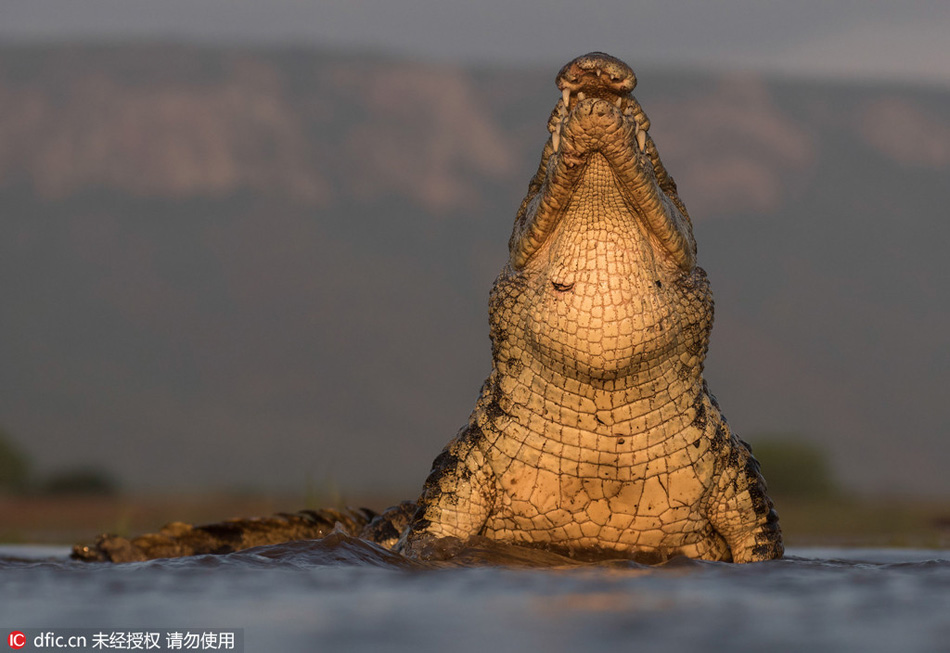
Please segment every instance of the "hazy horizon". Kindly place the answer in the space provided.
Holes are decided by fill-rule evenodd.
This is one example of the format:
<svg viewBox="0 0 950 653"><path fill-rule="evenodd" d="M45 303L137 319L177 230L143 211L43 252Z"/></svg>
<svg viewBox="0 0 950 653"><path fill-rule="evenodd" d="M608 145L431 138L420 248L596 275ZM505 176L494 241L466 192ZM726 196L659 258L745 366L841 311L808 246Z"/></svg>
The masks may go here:
<svg viewBox="0 0 950 653"><path fill-rule="evenodd" d="M716 3L606 0L576 4L532 0L513 3L491 0L475 4L417 0L396 3L379 0L273 0L265 4L250 0L164 0L160 3L137 0L5 0L0 7L0 42L45 42L143 39L221 43L296 44L349 51L374 50L382 53L460 63L537 64L566 60L590 49L615 52L642 65L764 72L797 77L897 81L950 87L950 3L926 1L896 2L885 0L829 3L817 0L798 2L731 0Z"/></svg>

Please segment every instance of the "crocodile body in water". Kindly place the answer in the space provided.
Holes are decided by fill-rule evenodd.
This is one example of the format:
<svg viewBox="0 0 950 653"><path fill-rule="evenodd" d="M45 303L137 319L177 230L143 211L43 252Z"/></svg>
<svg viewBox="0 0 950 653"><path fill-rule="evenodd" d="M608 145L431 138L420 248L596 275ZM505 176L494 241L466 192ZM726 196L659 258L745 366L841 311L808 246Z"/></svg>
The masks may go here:
<svg viewBox="0 0 950 653"><path fill-rule="evenodd" d="M556 77L561 94L547 124L550 137L516 218L509 245L510 257L489 295L493 364L468 423L436 459L417 502L406 502L377 515L369 511L306 511L260 519L239 519L200 527L178 524L132 540L103 535L94 547L78 546L73 554L80 559L122 561L203 553L221 553L263 544L324 536L336 526L412 557L439 557L475 537L581 555L593 552L651 562L679 555L710 560L749 562L781 557L783 546L778 520L751 449L733 434L701 375L713 319L713 300L704 271L696 265L696 248L688 214L648 132L650 122L631 92L637 80L623 61L593 52L569 62Z"/></svg>

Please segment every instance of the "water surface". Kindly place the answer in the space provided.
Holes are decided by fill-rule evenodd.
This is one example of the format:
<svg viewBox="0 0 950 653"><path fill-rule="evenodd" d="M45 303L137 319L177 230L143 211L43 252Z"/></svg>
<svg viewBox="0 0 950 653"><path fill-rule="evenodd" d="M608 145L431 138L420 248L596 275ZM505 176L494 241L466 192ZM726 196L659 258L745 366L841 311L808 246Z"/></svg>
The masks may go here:
<svg viewBox="0 0 950 653"><path fill-rule="evenodd" d="M64 548L0 547L0 629L40 628L153 629L243 629L246 651L546 651L620 650L683 651L950 651L950 550L792 549L784 560L742 565L676 559L653 568L625 560L581 564L550 554L513 547L472 546L449 562L424 564L408 560L360 540L337 534L323 540L270 546L227 555L115 565L69 562Z"/></svg>

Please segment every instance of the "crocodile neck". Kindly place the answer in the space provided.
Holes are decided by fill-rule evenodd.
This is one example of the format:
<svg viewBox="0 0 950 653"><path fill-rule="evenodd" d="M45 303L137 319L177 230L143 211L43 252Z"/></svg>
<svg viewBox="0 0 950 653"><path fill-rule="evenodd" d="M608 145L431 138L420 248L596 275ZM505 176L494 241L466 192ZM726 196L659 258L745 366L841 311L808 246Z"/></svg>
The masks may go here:
<svg viewBox="0 0 950 653"><path fill-rule="evenodd" d="M520 270L507 266L496 281L491 298L493 370L473 417L488 428L516 440L543 438L596 450L616 448L611 439L632 438L638 442L657 441L683 433L695 417L695 405L702 390L702 362L712 318L705 276L698 267L686 273L659 250L634 206L629 206L606 158L594 154L584 168L550 235ZM676 309L692 304L703 319L683 320Z"/></svg>

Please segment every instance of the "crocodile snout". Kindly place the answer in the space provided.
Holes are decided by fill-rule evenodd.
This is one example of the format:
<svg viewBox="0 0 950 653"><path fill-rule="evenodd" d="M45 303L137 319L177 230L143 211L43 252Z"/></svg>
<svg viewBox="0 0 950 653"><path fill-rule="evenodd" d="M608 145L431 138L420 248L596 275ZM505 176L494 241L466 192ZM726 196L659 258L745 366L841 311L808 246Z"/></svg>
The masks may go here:
<svg viewBox="0 0 950 653"><path fill-rule="evenodd" d="M628 94L635 88L637 81L633 70L624 62L607 54L599 52L592 52L576 58L564 66L557 75L556 83L558 88L571 94L582 91L589 95L602 95L606 94L620 96Z"/></svg>

